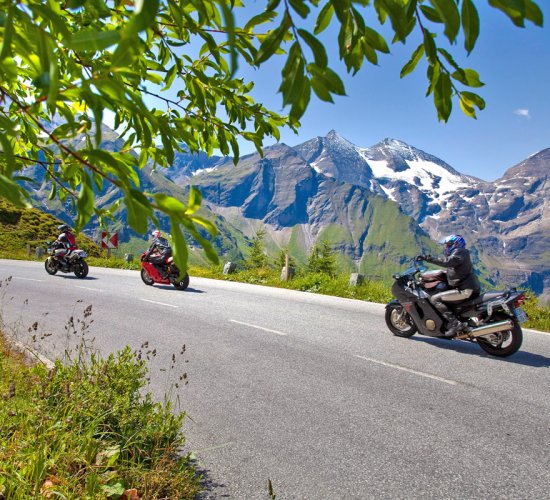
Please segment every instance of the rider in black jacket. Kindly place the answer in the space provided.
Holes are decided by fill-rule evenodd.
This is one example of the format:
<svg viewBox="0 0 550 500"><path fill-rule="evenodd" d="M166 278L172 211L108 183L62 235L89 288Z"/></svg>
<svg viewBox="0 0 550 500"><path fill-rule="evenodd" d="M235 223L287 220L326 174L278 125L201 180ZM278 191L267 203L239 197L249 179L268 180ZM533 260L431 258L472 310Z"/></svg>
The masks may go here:
<svg viewBox="0 0 550 500"><path fill-rule="evenodd" d="M149 248L145 254L144 258L153 264L154 267L158 270L160 275L163 276L166 274L166 261L172 254L172 249L167 239L163 238L159 229L152 232L153 239L154 238Z"/></svg>
<svg viewBox="0 0 550 500"><path fill-rule="evenodd" d="M466 324L461 322L448 307L445 303L460 302L479 295L480 291L480 284L474 270L470 257L469 251L465 248L466 244L464 238L460 235L450 235L443 240L445 259L439 259L435 258L430 255L425 256L421 255L417 257L417 260L423 260L447 268L447 280L449 284L453 289L444 291L436 294L430 298L434 306L447 321L447 329L445 336L452 337L465 328Z"/></svg>

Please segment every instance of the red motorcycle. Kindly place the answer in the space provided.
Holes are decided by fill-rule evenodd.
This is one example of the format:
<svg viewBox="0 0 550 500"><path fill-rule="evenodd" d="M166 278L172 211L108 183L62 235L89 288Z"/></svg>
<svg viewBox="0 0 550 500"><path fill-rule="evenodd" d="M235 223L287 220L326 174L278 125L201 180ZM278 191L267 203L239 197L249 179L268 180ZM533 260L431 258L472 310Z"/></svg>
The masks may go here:
<svg viewBox="0 0 550 500"><path fill-rule="evenodd" d="M173 261L173 257L168 257L164 263L159 265L163 268L161 273L149 260L145 251L141 256L141 280L147 285L151 286L155 283L164 284L172 284L177 290L185 290L189 284L189 275L186 273L180 280L180 271Z"/></svg>

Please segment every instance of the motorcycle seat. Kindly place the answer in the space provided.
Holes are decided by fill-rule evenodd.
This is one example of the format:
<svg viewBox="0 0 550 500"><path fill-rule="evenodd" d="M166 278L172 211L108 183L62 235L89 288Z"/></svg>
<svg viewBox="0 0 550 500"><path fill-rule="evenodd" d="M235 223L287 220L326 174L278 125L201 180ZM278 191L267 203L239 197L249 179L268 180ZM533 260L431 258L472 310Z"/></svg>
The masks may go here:
<svg viewBox="0 0 550 500"><path fill-rule="evenodd" d="M427 283L431 283L435 282L446 281L446 272L442 270L432 270L422 273L420 276L422 282Z"/></svg>
<svg viewBox="0 0 550 500"><path fill-rule="evenodd" d="M460 305L462 307L466 305L467 306L475 305L501 297L505 295L507 291L505 289L500 291L492 291L483 293L472 299L465 302L461 302Z"/></svg>

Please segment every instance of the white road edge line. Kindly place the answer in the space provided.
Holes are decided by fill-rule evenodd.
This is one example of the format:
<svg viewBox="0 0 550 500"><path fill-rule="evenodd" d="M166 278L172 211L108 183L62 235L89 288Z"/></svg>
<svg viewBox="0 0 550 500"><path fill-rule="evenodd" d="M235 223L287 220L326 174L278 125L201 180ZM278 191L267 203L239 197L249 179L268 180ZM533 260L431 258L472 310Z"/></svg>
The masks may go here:
<svg viewBox="0 0 550 500"><path fill-rule="evenodd" d="M161 302L145 299L141 299L139 300L143 301L159 305L175 308L178 308L179 306L171 304Z"/></svg>
<svg viewBox="0 0 550 500"><path fill-rule="evenodd" d="M32 281L41 282L45 280L40 279L28 278L24 277L14 276L14 278L22 280Z"/></svg>
<svg viewBox="0 0 550 500"><path fill-rule="evenodd" d="M101 289L99 289L88 287L76 285L74 286L77 288L93 291L99 292L103 292L103 290Z"/></svg>
<svg viewBox="0 0 550 500"><path fill-rule="evenodd" d="M287 336L288 334L286 333L271 329L256 325L232 319L229 319L230 322L239 324L253 328L259 329L265 331L279 335L283 336Z"/></svg>
<svg viewBox="0 0 550 500"><path fill-rule="evenodd" d="M355 357L371 362L378 364L410 373L428 378L449 384L450 385L458 385L458 382L430 374L418 371L389 363L358 355L355 355Z"/></svg>

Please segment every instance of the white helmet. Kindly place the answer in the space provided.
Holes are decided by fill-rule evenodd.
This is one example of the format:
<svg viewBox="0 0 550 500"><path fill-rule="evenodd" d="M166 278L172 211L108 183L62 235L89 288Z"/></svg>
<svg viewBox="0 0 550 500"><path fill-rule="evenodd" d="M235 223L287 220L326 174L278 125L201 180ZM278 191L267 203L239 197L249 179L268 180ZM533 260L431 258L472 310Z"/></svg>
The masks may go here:
<svg viewBox="0 0 550 500"><path fill-rule="evenodd" d="M154 230L151 234L155 239L161 237L161 231L159 230Z"/></svg>

